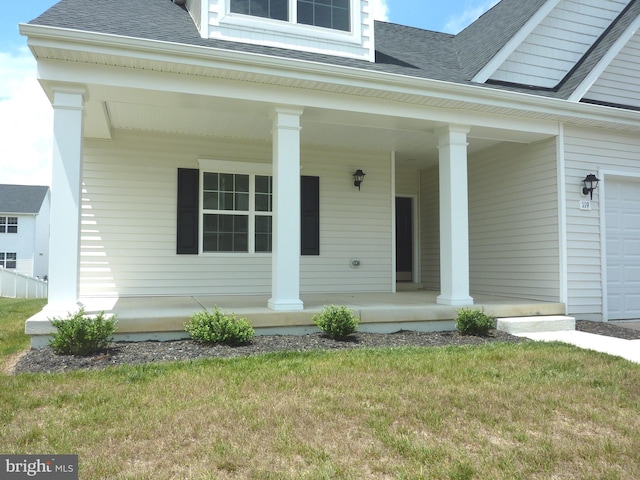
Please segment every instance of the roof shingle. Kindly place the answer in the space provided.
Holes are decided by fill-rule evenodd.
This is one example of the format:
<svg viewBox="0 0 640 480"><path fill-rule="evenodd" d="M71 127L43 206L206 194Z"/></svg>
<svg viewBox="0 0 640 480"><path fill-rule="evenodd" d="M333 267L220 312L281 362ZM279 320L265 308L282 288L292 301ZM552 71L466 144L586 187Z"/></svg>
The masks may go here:
<svg viewBox="0 0 640 480"><path fill-rule="evenodd" d="M35 186L4 184L0 184L0 214L39 214L43 202L49 189L47 186Z"/></svg>

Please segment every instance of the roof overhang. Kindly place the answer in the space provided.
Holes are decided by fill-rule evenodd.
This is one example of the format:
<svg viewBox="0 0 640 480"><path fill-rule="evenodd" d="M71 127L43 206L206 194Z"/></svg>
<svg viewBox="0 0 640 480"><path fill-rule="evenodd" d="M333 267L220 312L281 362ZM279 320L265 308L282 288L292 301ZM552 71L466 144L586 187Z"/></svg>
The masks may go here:
<svg viewBox="0 0 640 480"><path fill-rule="evenodd" d="M497 137L495 131L513 132L514 141L534 141L558 134L558 124L564 123L640 134L640 112L580 103L475 84L455 83L388 73L362 68L246 52L34 25L21 24L20 32L28 37L28 44L39 65L39 80L51 100L52 86L61 83L88 83L91 98L102 88L135 90L139 99L141 90L166 95L167 106L181 104L188 95L198 95L202 98L218 97L220 102L228 101L261 103L267 106L276 104L302 106L310 118L323 117L322 121L339 121L358 126L371 123L372 128L392 128L414 130L418 133L446 124L464 124L472 127L472 134L480 138L510 140L509 135ZM340 112L326 119L322 112ZM104 103L91 106L95 110L105 109ZM411 120L425 123L420 125L404 123Z"/></svg>

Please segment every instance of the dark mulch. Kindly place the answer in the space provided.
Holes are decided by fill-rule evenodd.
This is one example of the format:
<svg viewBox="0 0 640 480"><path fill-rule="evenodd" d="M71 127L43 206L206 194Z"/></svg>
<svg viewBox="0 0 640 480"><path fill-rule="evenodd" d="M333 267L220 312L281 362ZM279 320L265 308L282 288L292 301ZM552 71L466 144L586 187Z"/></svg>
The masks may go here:
<svg viewBox="0 0 640 480"><path fill-rule="evenodd" d="M105 351L93 356L83 357L55 355L49 347L36 350L30 350L15 364L14 373L39 372L61 372L85 369L99 369L114 365L191 360L207 358L223 358L256 355L273 352L292 351L299 352L315 350L330 350L369 347L392 347L415 346L429 347L457 345L477 345L493 342L523 342L528 340L493 329L488 336L466 336L455 332L437 332L431 333L408 331L386 334L380 334L360 332L351 336L345 341L333 340L319 333L300 336L255 336L248 345L233 347L222 345L203 345L190 340L184 340L161 342L117 342ZM626 328L603 323L577 321L576 330L628 339L640 339L640 332Z"/></svg>
<svg viewBox="0 0 640 480"><path fill-rule="evenodd" d="M117 342L105 351L97 355L86 357L79 357L67 355L55 355L50 347L29 351L15 365L15 373L38 372L62 372L83 369L99 369L109 366L125 364L138 364L154 362L179 361L209 358L223 358L256 355L267 353L289 351L299 352L317 350L330 350L369 347L388 347L421 346L427 347L457 345L476 345L492 342L521 342L526 340L494 329L488 336L464 336L456 332L439 332L431 333L404 331L388 334L382 334L359 332L342 341L333 340L320 333L300 336L285 335L279 336L256 336L246 345L232 347L224 345L205 345L189 340L182 340L162 342Z"/></svg>
<svg viewBox="0 0 640 480"><path fill-rule="evenodd" d="M640 330L636 330L622 326L604 322L597 322L581 320L576 320L576 330L585 332L595 334L619 338L629 340L635 340L640 339Z"/></svg>

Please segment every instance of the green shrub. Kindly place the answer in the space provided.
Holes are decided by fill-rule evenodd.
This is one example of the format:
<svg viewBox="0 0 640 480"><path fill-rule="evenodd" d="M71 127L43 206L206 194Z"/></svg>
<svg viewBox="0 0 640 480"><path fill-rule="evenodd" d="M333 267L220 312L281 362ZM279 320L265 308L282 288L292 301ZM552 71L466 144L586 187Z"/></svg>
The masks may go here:
<svg viewBox="0 0 640 480"><path fill-rule="evenodd" d="M458 315L456 319L456 327L459 332L464 335L486 335L495 325L495 319L492 317L484 313L484 311L477 309L463 308L458 311Z"/></svg>
<svg viewBox="0 0 640 480"><path fill-rule="evenodd" d="M82 307L76 314L69 314L67 318L57 318L49 319L52 325L56 328L57 332L53 334L49 343L56 354L86 356L104 350L112 339L111 335L115 332L117 321L115 315L107 319L103 310L93 317L85 315L85 311Z"/></svg>
<svg viewBox="0 0 640 480"><path fill-rule="evenodd" d="M211 311L204 311L195 313L191 318L189 322L185 324L185 330L190 334L191 338L197 341L210 344L221 343L233 346L248 343L255 336L255 331L247 320L243 318L238 319L235 314L226 315L217 307Z"/></svg>
<svg viewBox="0 0 640 480"><path fill-rule="evenodd" d="M359 322L359 318L355 316L353 311L344 306L339 307L331 305L326 307L319 313L314 315L313 319L316 325L328 336L333 339L342 339L357 331Z"/></svg>

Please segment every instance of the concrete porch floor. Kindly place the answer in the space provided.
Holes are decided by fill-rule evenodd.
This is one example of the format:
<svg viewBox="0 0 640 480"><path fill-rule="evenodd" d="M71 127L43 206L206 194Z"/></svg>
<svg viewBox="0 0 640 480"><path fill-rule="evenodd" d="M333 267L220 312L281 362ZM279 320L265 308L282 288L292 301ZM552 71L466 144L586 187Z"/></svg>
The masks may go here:
<svg viewBox="0 0 640 480"><path fill-rule="evenodd" d="M437 292L413 289L391 293L324 294L302 295L304 310L292 312L271 311L267 306L269 296L228 296L84 298L80 301L88 314L102 312L117 314L118 326L114 339L118 341L168 340L186 337L183 326L195 312L217 306L223 311L248 319L259 335L286 334L298 335L319 331L311 318L326 305L344 305L353 310L361 320L360 330L373 332L388 333L400 330L437 331L454 330L457 311L461 308L436 304ZM474 294L474 308L480 308L493 317L509 317L551 315L565 315L565 304ZM25 332L32 337L32 349L48 345L49 336L54 330L49 321L50 312L43 311L26 321Z"/></svg>

